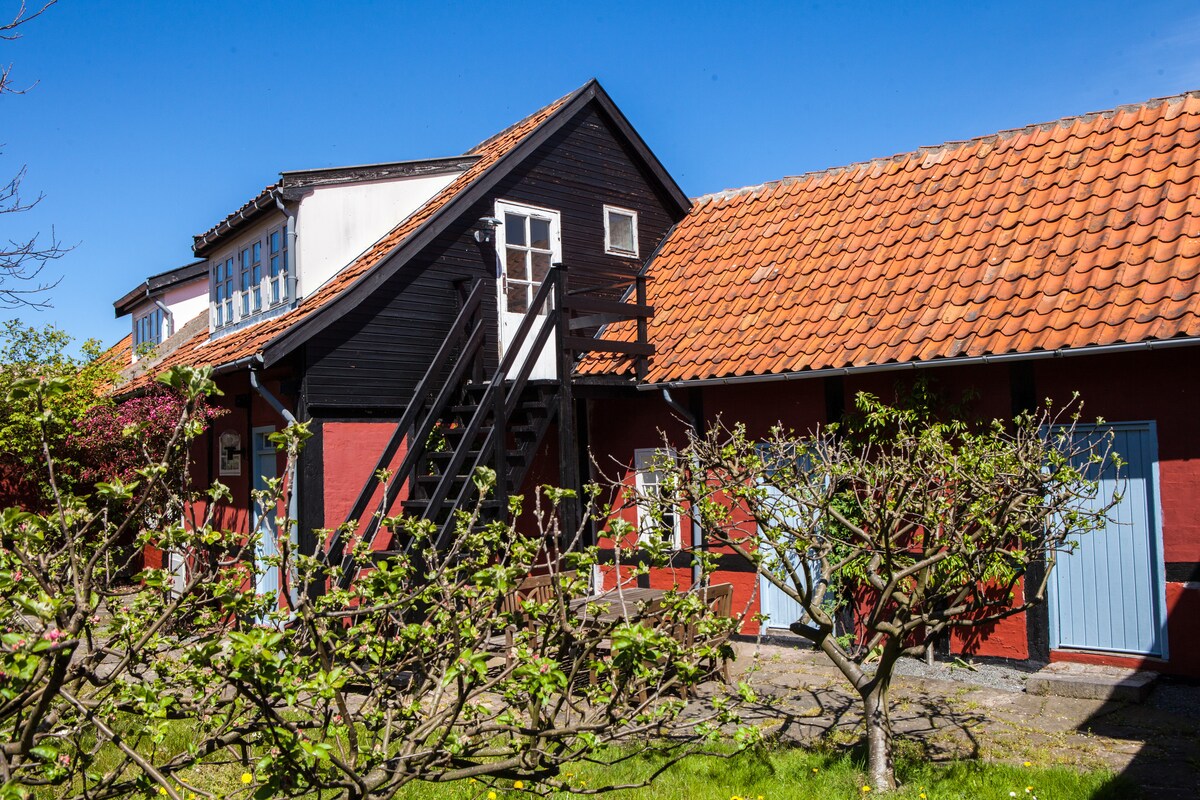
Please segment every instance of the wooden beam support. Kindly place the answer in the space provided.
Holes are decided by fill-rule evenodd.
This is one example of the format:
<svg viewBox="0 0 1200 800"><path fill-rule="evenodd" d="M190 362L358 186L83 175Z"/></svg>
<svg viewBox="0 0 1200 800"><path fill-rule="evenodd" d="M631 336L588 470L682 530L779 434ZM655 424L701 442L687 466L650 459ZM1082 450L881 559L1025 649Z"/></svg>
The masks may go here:
<svg viewBox="0 0 1200 800"><path fill-rule="evenodd" d="M579 497L581 490L578 456L575 406L572 389L574 362L573 341L578 340L588 342L593 340L582 337L567 336L569 314L565 313L566 307L568 270L563 264L553 266L555 308L559 311L556 329L557 375L558 385L558 436L560 488L571 489L576 493L576 498L564 498L560 505L561 540L558 544L561 549L571 542L580 524L580 506Z"/></svg>
<svg viewBox="0 0 1200 800"><path fill-rule="evenodd" d="M630 342L575 336L564 336L564 343L567 348L575 352L608 352L626 355L649 356L654 354L654 346L647 343Z"/></svg>
<svg viewBox="0 0 1200 800"><path fill-rule="evenodd" d="M563 307L573 312L602 313L616 314L625 318L648 317L653 316L654 308L646 304L644 300L637 303L628 303L581 295L574 295L565 299Z"/></svg>

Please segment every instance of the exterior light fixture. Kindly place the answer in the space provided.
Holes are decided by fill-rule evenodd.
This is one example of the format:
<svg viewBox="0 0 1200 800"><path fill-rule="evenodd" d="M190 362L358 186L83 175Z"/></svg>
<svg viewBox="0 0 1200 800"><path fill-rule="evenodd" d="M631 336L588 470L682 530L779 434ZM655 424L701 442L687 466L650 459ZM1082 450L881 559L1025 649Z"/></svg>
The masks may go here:
<svg viewBox="0 0 1200 800"><path fill-rule="evenodd" d="M500 219L492 216L486 216L481 218L477 222L477 228L474 234L475 240L480 243L492 244L495 240L495 232L497 227L503 223Z"/></svg>

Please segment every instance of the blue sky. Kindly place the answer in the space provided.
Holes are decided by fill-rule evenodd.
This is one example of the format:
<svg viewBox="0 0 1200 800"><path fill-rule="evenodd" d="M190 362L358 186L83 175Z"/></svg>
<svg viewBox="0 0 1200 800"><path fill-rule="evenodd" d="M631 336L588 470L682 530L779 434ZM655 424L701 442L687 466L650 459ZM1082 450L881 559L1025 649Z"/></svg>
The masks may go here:
<svg viewBox="0 0 1200 800"><path fill-rule="evenodd" d="M190 261L190 240L287 170L456 154L596 76L688 194L695 195L1200 88L1200 2L686 3L620 2L481 3L252 1L164 2L65 0L25 28L21 41L0 43L0 63L13 63L13 82L34 87L25 95L0 97L0 177L27 165L25 192L46 195L34 211L0 218L7 239L53 230L75 250L50 268L63 281L52 291L50 311L18 313L26 322L55 322L74 335L114 341L129 330L129 318L113 319L112 302L148 275ZM0 11L9 16L17 3L0 0Z"/></svg>

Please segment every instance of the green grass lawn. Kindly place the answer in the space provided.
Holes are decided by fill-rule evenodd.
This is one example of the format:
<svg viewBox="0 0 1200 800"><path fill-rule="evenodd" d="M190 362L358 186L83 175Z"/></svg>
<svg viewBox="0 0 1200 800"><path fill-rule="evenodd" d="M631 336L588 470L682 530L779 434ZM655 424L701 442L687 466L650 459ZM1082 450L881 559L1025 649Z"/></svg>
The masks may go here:
<svg viewBox="0 0 1200 800"><path fill-rule="evenodd" d="M870 797L878 793L864 791L864 765L860 750L833 746L816 750L776 745L723 757L701 756L688 758L670 767L648 787L614 791L602 796L619 800L799 800L834 800ZM1108 772L1079 772L1069 768L1014 765L969 761L936 764L920 758L902 757L897 768L903 788L887 797L902 800L1008 800L1012 797L1045 800L1129 800L1142 796L1127 781ZM662 760L630 750L608 752L605 760L621 759L612 765L580 764L565 767L563 777L576 787L587 790L642 781L662 764ZM517 800L537 796L513 787L511 780L491 785L481 781L447 784L413 783L397 795L404 800L492 800ZM255 788L242 783L246 768L236 762L191 769L185 779L191 787L243 799ZM169 753L186 745L186 729L171 730L163 749ZM536 783L527 780L525 788L537 791ZM60 794L41 792L37 797L52 798ZM560 799L578 795L557 793L550 796Z"/></svg>
<svg viewBox="0 0 1200 800"><path fill-rule="evenodd" d="M649 787L618 791L604 795L615 800L757 800L826 800L869 797L876 793L863 791L864 764L851 753L825 754L801 749L777 747L739 754L729 758L693 757L673 766ZM899 771L904 787L888 797L906 800L982 800L989 798L1008 800L1014 791L1017 797L1044 800L1115 800L1139 796L1126 782L1105 772L1080 773L1063 767L1043 768L969 762L935 765L925 761L901 761ZM609 767L582 765L567 770L575 784L587 788L638 781L657 766L651 759L635 756L618 765ZM488 800L490 791L495 791L497 800L516 800L529 794L503 786L489 787L470 783L449 786L422 784L409 786L399 797L414 800Z"/></svg>

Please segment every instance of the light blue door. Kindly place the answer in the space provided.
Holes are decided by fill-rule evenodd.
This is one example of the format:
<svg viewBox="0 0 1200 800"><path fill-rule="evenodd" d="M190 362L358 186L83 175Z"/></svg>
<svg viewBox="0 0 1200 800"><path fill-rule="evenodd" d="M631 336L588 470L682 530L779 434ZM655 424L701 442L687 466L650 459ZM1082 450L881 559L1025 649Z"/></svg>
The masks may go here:
<svg viewBox="0 0 1200 800"><path fill-rule="evenodd" d="M801 621L806 615L801 605L767 578L765 574L759 574L760 613L766 618L762 624L764 631L769 628L786 629L794 622ZM764 486L768 496L775 501L775 513L790 526L795 526L799 521L800 512L796 507L795 502L784 496L774 486ZM790 585L786 570L775 553L764 560L762 568L785 580ZM797 568L796 574L802 578L804 573ZM798 554L792 553L792 558L798 558Z"/></svg>
<svg viewBox="0 0 1200 800"><path fill-rule="evenodd" d="M272 508L264 509L259 502L252 502L252 526L261 534L257 550L257 571L256 591L261 594L277 594L280 588L278 567L273 565L268 566L265 560L278 554L278 548L275 524L276 511ZM253 429L253 486L256 491L267 490L267 481L277 476L277 449L267 438L276 431L271 426Z"/></svg>
<svg viewBox="0 0 1200 800"><path fill-rule="evenodd" d="M1156 480L1157 466L1156 434L1153 422L1113 424L1080 432L1089 437L1111 429L1114 435L1113 448L1126 463L1118 471L1110 462L1100 474L1092 477L1100 482L1096 508L1118 491L1123 497L1109 514L1110 522L1102 529L1081 537L1074 553L1060 553L1049 586L1051 647L1166 657L1163 569Z"/></svg>

